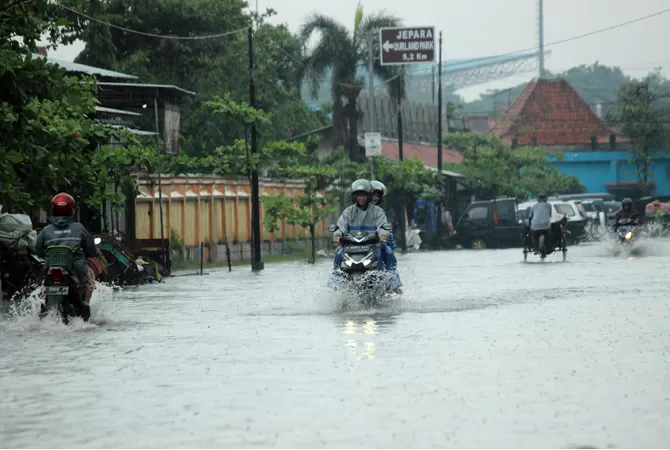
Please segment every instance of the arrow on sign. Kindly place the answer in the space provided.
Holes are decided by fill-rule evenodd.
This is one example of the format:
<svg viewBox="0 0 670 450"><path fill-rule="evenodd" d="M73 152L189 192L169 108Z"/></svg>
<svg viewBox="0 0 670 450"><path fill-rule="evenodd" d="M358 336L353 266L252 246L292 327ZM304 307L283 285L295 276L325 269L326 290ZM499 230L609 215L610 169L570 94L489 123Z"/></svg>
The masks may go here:
<svg viewBox="0 0 670 450"><path fill-rule="evenodd" d="M393 47L393 46L388 40L383 44L383 48L385 52L389 52Z"/></svg>

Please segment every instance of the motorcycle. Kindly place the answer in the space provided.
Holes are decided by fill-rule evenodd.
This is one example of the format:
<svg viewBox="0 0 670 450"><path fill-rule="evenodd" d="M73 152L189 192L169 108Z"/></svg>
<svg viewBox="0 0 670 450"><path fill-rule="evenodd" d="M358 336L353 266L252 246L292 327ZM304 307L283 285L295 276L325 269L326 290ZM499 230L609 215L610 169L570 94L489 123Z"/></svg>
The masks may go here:
<svg viewBox="0 0 670 450"><path fill-rule="evenodd" d="M629 244L633 242L639 235L639 224L631 219L620 219L616 225L616 232L619 239L620 243L625 244Z"/></svg>
<svg viewBox="0 0 670 450"><path fill-rule="evenodd" d="M380 249L381 243L376 231L370 232L358 231L354 233L344 233L340 240L342 248L342 261L341 266L337 272L341 280L352 286L363 298L366 303L372 303L379 295L379 291L386 292L387 279L382 275L383 268L380 258ZM333 233L338 230L337 225L329 225L328 230ZM392 228L390 224L384 224L383 228L389 232Z"/></svg>
<svg viewBox="0 0 670 450"><path fill-rule="evenodd" d="M81 297L80 281L73 270L74 254L72 248L65 246L51 246L46 249L46 270L43 288L46 302L41 306L40 318L43 318L52 311L57 313L65 325L69 324L71 318L79 317L87 322L90 317L90 306L84 303ZM96 237L94 241L96 245L100 245L101 239Z"/></svg>

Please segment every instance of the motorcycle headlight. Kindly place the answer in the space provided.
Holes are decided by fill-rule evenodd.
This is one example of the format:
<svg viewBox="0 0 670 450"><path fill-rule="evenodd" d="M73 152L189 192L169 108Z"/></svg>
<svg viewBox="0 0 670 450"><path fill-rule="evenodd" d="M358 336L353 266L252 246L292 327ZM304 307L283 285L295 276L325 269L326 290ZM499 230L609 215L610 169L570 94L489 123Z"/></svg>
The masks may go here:
<svg viewBox="0 0 670 450"><path fill-rule="evenodd" d="M374 258L374 256L372 252L370 252L364 257L360 259L356 260L346 254L344 256L344 261L343 259L344 264L348 267L350 267L354 264L362 264L367 267L369 264L373 262Z"/></svg>
<svg viewBox="0 0 670 450"><path fill-rule="evenodd" d="M626 233L625 238L626 239L628 240L632 238L632 231L631 233L630 231Z"/></svg>

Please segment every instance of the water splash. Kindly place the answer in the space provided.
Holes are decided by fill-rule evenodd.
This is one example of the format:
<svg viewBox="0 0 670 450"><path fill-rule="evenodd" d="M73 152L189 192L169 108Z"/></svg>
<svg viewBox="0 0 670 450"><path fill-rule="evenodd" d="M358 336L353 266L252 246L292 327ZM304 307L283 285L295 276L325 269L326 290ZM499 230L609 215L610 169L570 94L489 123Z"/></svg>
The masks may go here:
<svg viewBox="0 0 670 450"><path fill-rule="evenodd" d="M41 287L35 287L23 298L10 300L4 309L4 313L0 314L0 330L7 331L29 331L60 330L78 331L95 328L108 322L114 314L115 306L113 299L113 294L118 287L96 282L90 304L91 308L91 317L88 323L78 318L72 319L70 324L66 326L55 313L51 312L41 320L39 316L40 308L45 300L40 295Z"/></svg>

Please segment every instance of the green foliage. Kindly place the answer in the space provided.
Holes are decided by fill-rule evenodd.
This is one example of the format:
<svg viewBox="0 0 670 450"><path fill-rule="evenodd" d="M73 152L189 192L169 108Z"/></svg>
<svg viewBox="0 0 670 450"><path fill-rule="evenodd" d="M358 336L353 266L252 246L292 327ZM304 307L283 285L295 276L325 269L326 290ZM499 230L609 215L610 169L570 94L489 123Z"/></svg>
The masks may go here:
<svg viewBox="0 0 670 450"><path fill-rule="evenodd" d="M479 191L479 195L491 198L507 196L525 199L531 194L542 192L553 194L569 192L582 192L583 188L576 177L565 175L550 163L550 158L561 158L539 147L526 147L513 150L496 137L488 134L472 133L452 133L445 136L444 141L446 146L461 149L464 154L464 162L458 165L449 165L449 169L463 174Z"/></svg>
<svg viewBox="0 0 670 450"><path fill-rule="evenodd" d="M631 148L632 162L636 164L636 173L641 183L648 183L649 179L653 174L650 165L656 151L665 148L670 141L670 131L668 127L668 110L662 108L658 101L668 96L660 96L656 94L652 84L659 85L659 75L652 75L642 82L634 81L622 86L618 94L617 103L610 110L608 116L609 122L631 140Z"/></svg>
<svg viewBox="0 0 670 450"><path fill-rule="evenodd" d="M396 17L382 13L365 15L360 3L355 11L353 31L349 32L349 27L321 14L313 14L301 27L301 36L306 42L314 35L320 35L317 43L305 61L304 75L309 83L313 99L317 98L319 89L327 72L332 72L331 92L333 105L333 125L335 129L335 147L345 146L350 160L361 162L365 160L365 155L361 152L357 143L359 112L355 100L365 83L363 79L357 76L358 67L365 65L367 60L367 37L383 27L397 26L401 21ZM377 76L386 80L399 74L399 69L393 66L382 66L379 62L375 62L374 71ZM394 83L387 84L388 89L399 91L404 94L404 82L399 79ZM379 54L379 41L373 38L374 54ZM343 96L351 100L345 104L342 100Z"/></svg>
<svg viewBox="0 0 670 450"><path fill-rule="evenodd" d="M62 0L68 7L79 3L78 10L107 22L147 33L184 36L211 35L227 31L242 30L226 36L209 39L182 40L162 39L129 33L90 22L79 35L86 43L86 49L77 57L77 62L134 74L146 82L173 84L196 92L198 96L186 100L182 107L182 150L193 156L208 156L215 148L245 138L244 122L226 120L226 114L211 114L211 107L204 103L230 99L240 105L249 99L247 27L253 19L256 24L253 37L256 102L259 109L276 119L261 128L262 136L270 140L285 138L292 134L301 134L326 125L325 118L308 109L298 95L304 49L302 40L284 26L265 23L265 19L276 13L270 9L259 15L248 12L247 2L240 0L160 0L149 2L138 0ZM71 21L80 22L78 16L70 15Z"/></svg>

